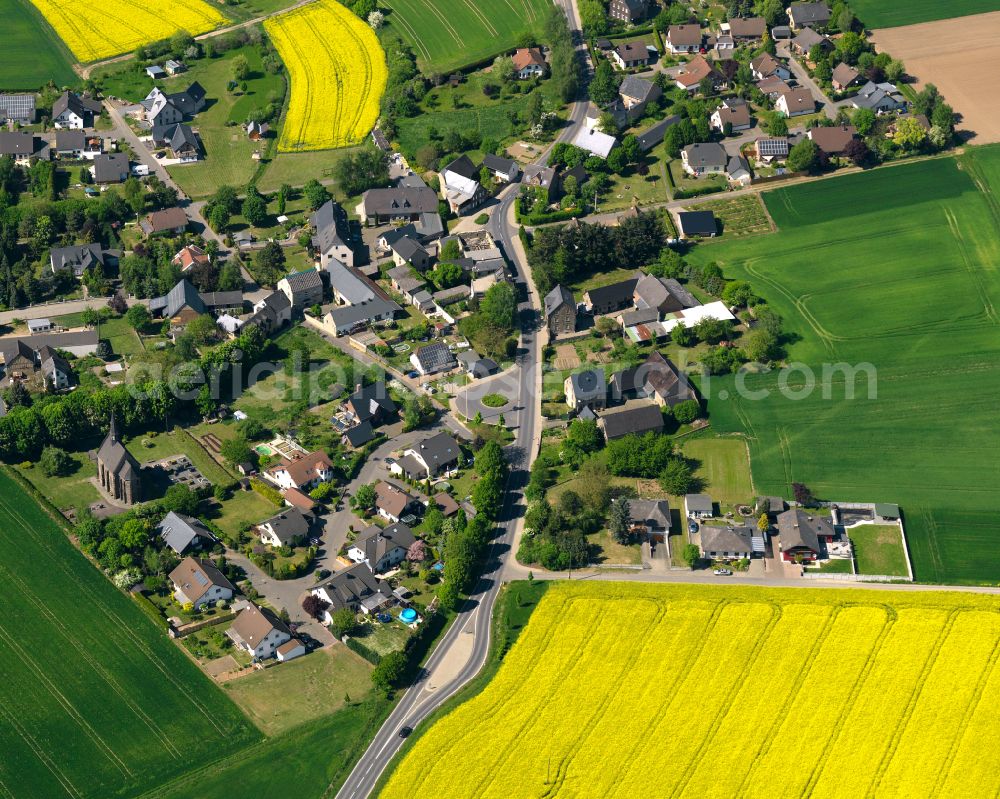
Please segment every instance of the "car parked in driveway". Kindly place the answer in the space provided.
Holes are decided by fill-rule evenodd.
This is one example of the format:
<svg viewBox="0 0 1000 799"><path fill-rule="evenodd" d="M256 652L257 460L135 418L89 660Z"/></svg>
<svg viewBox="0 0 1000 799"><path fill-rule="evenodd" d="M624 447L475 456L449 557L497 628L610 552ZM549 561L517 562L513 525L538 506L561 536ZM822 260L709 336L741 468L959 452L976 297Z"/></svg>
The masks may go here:
<svg viewBox="0 0 1000 799"><path fill-rule="evenodd" d="M723 568L718 568L713 571L713 574L717 576L730 576L734 573L731 570Z"/></svg>

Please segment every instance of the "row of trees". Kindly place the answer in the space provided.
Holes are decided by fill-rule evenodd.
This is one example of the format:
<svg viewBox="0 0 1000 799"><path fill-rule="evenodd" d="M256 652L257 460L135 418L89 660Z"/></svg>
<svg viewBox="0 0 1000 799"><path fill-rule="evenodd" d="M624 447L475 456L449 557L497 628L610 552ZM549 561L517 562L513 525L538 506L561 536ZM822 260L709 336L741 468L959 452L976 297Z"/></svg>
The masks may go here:
<svg viewBox="0 0 1000 799"><path fill-rule="evenodd" d="M640 213L633 217L622 219L616 227L582 223L577 225L540 228L536 230L528 253L536 285L543 296L557 284L577 282L595 273L606 270L610 264L645 264L654 261L666 244L666 235L661 218L654 213Z"/></svg>
<svg viewBox="0 0 1000 799"><path fill-rule="evenodd" d="M144 377L140 368L133 384L99 388L91 391L79 390L68 394L42 396L11 408L0 420L0 458L7 462L18 462L36 459L47 445L76 449L81 439L85 439L106 428L112 412L124 430L147 430L153 420L162 420L166 426L172 416L193 411L203 416L213 412L220 402L228 401L234 388L233 371L237 364L246 367L257 362L266 344L260 329L253 327L242 332L238 337L215 348L200 358L189 362L168 379ZM218 394L206 381L206 374L218 372Z"/></svg>

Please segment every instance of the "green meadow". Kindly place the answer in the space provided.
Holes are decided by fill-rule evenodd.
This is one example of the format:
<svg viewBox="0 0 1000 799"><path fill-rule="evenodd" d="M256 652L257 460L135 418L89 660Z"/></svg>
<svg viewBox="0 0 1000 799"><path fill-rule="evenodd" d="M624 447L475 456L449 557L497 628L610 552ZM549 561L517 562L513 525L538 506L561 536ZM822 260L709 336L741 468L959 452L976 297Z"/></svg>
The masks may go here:
<svg viewBox="0 0 1000 799"><path fill-rule="evenodd" d="M804 364L816 378L817 386L809 392L804 371L747 375L741 393L733 376L702 381L716 431L742 431L749 437L754 484L758 493L790 495L792 481L804 482L823 500L896 502L902 506L916 579L937 582L971 583L1000 581L1000 552L994 500L1000 480L1000 432L996 412L1000 381L1000 147L982 147L959 156L890 167L768 192L763 196L779 232L750 239L701 245L690 257L696 261L718 261L729 278L746 278L783 318L789 335L788 361ZM843 371L831 370L824 393L823 364L869 365L876 378L872 393L865 372L849 380ZM780 393L783 381L792 393Z"/></svg>

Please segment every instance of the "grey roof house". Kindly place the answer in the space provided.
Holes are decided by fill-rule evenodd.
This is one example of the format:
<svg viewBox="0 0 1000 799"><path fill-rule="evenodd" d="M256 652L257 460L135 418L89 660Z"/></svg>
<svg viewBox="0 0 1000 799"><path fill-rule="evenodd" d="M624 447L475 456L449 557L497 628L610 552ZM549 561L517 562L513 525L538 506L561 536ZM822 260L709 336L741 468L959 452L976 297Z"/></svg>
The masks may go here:
<svg viewBox="0 0 1000 799"><path fill-rule="evenodd" d="M199 549L211 546L218 540L198 519L171 511L161 521L156 527L156 531L163 541L165 545L179 555L183 555L188 549Z"/></svg>

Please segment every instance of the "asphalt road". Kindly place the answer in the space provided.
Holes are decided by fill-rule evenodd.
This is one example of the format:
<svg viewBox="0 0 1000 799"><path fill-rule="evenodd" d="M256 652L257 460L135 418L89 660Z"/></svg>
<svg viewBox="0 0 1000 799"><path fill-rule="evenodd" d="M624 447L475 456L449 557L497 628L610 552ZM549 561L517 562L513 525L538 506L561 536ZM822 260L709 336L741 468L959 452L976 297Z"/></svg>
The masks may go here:
<svg viewBox="0 0 1000 799"><path fill-rule="evenodd" d="M515 434L515 440L506 448L511 471L499 525L502 532L491 544L487 557L487 567L450 628L429 657L418 681L407 690L337 794L338 799L359 799L370 796L378 780L404 741L398 734L403 726L414 728L477 674L484 665L489 651L492 614L508 559L512 558L518 523L524 514L523 492L533 457L538 413L524 412ZM517 386L515 404L527 410L537 407L536 376L540 355L539 332L541 321L538 299L528 288L525 265L512 243L517 236L517 229L511 222L511 207L517 195L517 186L511 186L503 192L499 205L494 207L487 229L503 249L515 268L515 280L525 299L521 304L522 334L512 380ZM471 633L473 637L472 651L463 667L447 684L435 687L428 684L426 678L449 654L462 637ZM556 140L565 142L575 135L586 114L588 103L584 100L573 103L568 123ZM572 30L579 32L579 19L574 0L555 0L566 11ZM580 51L589 72L589 62L582 47ZM547 150L538 163L547 163Z"/></svg>

